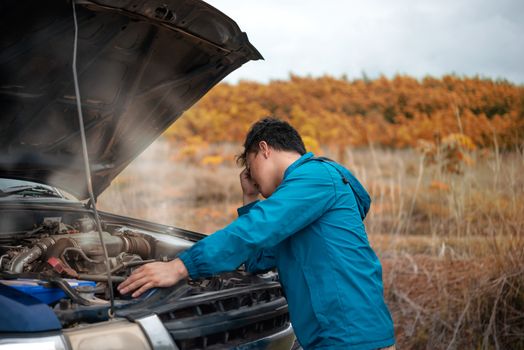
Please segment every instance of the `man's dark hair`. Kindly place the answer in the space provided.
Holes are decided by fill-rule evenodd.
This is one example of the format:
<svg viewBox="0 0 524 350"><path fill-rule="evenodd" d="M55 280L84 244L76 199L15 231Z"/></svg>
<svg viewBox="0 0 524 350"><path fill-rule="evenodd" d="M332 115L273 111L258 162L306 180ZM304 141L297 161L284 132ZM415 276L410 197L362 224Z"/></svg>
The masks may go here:
<svg viewBox="0 0 524 350"><path fill-rule="evenodd" d="M237 158L237 163L245 167L246 163L247 154L253 152L258 152L259 142L264 141L275 150L286 151L295 151L302 155L306 153L306 150L302 139L298 132L288 122L272 117L266 117L253 124L246 137L244 144L244 150Z"/></svg>

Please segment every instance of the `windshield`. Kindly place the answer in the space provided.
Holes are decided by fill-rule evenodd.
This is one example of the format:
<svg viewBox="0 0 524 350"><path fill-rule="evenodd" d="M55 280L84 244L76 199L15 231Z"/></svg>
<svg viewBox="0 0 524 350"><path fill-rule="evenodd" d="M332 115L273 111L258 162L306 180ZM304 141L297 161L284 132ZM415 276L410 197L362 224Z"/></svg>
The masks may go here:
<svg viewBox="0 0 524 350"><path fill-rule="evenodd" d="M64 194L57 189L53 187L29 181L10 179L0 178L0 197L16 196L33 197L46 197L65 198Z"/></svg>

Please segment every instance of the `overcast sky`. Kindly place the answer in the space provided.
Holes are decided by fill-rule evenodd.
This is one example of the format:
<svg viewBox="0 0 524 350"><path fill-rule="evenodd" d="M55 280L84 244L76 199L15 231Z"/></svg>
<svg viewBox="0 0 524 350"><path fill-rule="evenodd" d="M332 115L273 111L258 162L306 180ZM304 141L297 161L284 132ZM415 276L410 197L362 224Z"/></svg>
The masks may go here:
<svg viewBox="0 0 524 350"><path fill-rule="evenodd" d="M363 72L372 79L382 74L390 77L398 73L421 77L428 75L439 76L450 73L507 79L519 84L524 84L524 0L359 0L205 0L235 20L264 57L266 61L249 62L225 79L230 82L246 79L266 82L272 79L286 79L290 72L300 75L318 76L327 74L339 77L345 73L349 78L361 77Z"/></svg>

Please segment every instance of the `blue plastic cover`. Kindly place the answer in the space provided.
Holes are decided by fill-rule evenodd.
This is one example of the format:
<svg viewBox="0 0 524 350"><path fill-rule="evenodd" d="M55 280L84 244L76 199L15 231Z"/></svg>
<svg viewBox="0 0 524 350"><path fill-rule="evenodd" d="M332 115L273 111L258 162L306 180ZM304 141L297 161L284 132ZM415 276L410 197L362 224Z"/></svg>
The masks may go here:
<svg viewBox="0 0 524 350"><path fill-rule="evenodd" d="M53 303L61 299L66 297L65 293L59 287L50 287L42 285L40 280L34 279L16 279L14 280L0 280L0 284L3 284L13 288L30 295L39 300L47 304ZM92 281L81 281L73 279L65 279L71 287L76 288L80 286L90 286L94 287L96 283Z"/></svg>
<svg viewBox="0 0 524 350"><path fill-rule="evenodd" d="M0 318L0 332L34 332L60 330L61 325L57 317L48 305L31 296L16 289L4 285L0 283Z"/></svg>

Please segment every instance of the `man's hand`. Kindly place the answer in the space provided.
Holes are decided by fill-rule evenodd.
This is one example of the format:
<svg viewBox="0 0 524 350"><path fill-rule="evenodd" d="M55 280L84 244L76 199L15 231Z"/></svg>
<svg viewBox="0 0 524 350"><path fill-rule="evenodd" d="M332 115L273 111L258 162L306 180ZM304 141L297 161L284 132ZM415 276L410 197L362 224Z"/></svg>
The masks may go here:
<svg viewBox="0 0 524 350"><path fill-rule="evenodd" d="M243 193L243 204L246 205L258 199L259 191L255 183L251 178L249 172L246 167L240 174L240 180L241 186Z"/></svg>
<svg viewBox="0 0 524 350"><path fill-rule="evenodd" d="M178 258L169 262L155 262L144 265L137 269L123 282L117 288L122 295L132 291L136 291L131 295L136 298L148 290L155 287L169 287L174 285L181 280L188 277L188 272L183 262Z"/></svg>

